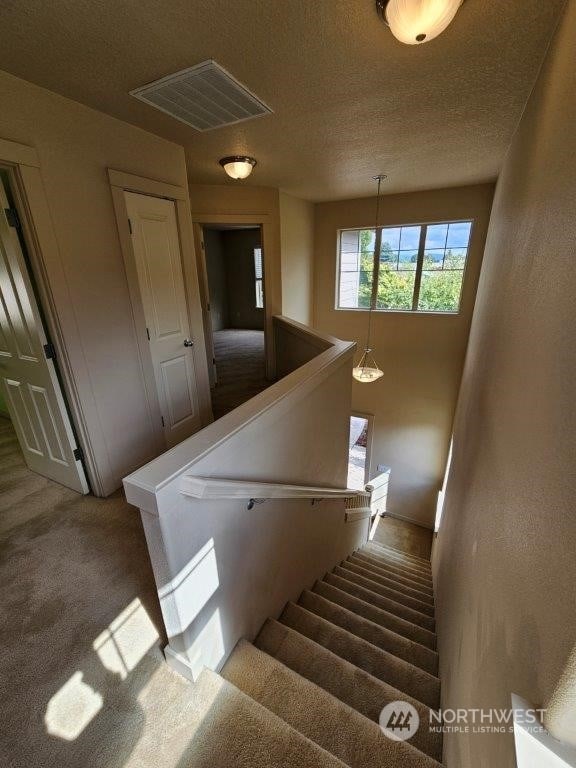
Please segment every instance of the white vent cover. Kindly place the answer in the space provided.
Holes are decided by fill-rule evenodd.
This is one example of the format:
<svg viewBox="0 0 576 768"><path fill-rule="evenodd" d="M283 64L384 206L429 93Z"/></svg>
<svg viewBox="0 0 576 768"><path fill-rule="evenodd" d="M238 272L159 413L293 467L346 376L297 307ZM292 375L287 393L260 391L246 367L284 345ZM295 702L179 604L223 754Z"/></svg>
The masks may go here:
<svg viewBox="0 0 576 768"><path fill-rule="evenodd" d="M247 120L271 113L271 109L234 78L222 67L213 60L209 60L131 91L131 95L185 123L200 131L206 131Z"/></svg>

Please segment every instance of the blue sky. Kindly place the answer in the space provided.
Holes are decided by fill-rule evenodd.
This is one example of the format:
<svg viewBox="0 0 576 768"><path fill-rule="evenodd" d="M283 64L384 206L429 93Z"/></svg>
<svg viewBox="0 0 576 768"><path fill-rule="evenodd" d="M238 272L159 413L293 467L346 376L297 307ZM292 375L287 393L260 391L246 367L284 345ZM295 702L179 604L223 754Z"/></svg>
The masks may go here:
<svg viewBox="0 0 576 768"><path fill-rule="evenodd" d="M429 225L427 230L426 249L441 248L467 248L470 235L471 222L458 222L456 223ZM402 250L417 250L419 245L420 226L412 227L393 227L385 228L383 232L383 242L388 242L393 251Z"/></svg>

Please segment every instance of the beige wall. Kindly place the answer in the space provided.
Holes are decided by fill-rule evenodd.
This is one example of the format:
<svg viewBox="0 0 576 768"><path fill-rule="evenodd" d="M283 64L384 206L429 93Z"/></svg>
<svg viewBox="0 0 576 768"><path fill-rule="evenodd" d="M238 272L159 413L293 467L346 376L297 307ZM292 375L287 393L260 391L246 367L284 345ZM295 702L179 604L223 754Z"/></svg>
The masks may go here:
<svg viewBox="0 0 576 768"><path fill-rule="evenodd" d="M283 314L305 324L312 324L313 291L314 216L314 208L313 204L280 191L281 252L282 256L282 288Z"/></svg>
<svg viewBox="0 0 576 768"><path fill-rule="evenodd" d="M222 233L222 242L226 269L227 289L227 299L229 311L229 327L241 329L264 330L264 309L256 307L254 252L255 248L261 247L261 234L259 229L241 230L229 230ZM264 260L264 271L266 265Z"/></svg>
<svg viewBox="0 0 576 768"><path fill-rule="evenodd" d="M475 221L464 285L461 312L457 315L441 315L392 312L374 313L372 346L377 360L386 374L377 384L353 384L353 411L374 415L374 433L371 460L373 477L378 464L392 467L388 505L389 512L427 526L433 525L437 495L442 483L453 420L493 193L492 184L410 194L385 196L381 208L380 223L387 225L408 224L471 218ZM340 228L370 227L374 225L375 208L373 198L315 205L315 226L314 327L343 339L356 340L360 349L365 345L368 316L366 312L335 310L337 251L337 233Z"/></svg>
<svg viewBox="0 0 576 768"><path fill-rule="evenodd" d="M37 150L62 264L71 298L73 318L81 345L69 350L73 365L88 371L79 393L88 427L94 441L95 457L103 492L109 493L120 486L122 477L150 457L147 411L126 279L107 173L109 167L174 184L187 185L183 148L136 128L4 73L0 73L0 137L31 146ZM63 327L66 340L69 328Z"/></svg>
<svg viewBox="0 0 576 768"><path fill-rule="evenodd" d="M203 235L205 260L209 294L211 327L213 331L221 330L229 327L228 294L226 275L226 268L222 245L222 234L219 230L204 228Z"/></svg>
<svg viewBox="0 0 576 768"><path fill-rule="evenodd" d="M514 691L538 706L545 706L576 642L576 491L574 465L576 454L576 420L574 404L576 372L574 304L576 293L575 249L576 235L576 98L574 75L576 69L576 2L572 0L508 155L497 189L455 425L453 465L447 488L445 509L435 553L442 688L445 707L507 707ZM447 768L515 767L512 735L445 736Z"/></svg>
<svg viewBox="0 0 576 768"><path fill-rule="evenodd" d="M345 488L351 391L352 349L336 340L316 339L304 329L278 320L275 327L284 327L283 341L292 334L292 341L279 367L289 367L289 362L308 360L304 365L125 480L128 501L141 507L144 525L170 647L186 667L181 671L197 673L203 664L218 669L241 637L253 639L268 616L278 617L287 600L296 600L301 592L367 540L369 518L345 520L344 500L326 499L312 507L311 499L268 499L248 510L247 499L191 498L180 491L186 475L269 483L334 488Z"/></svg>

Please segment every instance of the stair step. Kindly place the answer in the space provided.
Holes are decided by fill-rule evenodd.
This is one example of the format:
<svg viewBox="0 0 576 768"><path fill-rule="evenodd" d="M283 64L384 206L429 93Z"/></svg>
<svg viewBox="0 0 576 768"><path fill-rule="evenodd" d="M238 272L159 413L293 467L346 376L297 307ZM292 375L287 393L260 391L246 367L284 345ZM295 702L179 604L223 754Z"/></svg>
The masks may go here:
<svg viewBox="0 0 576 768"><path fill-rule="evenodd" d="M419 565L422 565L426 567L430 567L430 559L419 556L397 548L387 543L375 539L370 541L372 544L404 558L410 560Z"/></svg>
<svg viewBox="0 0 576 768"><path fill-rule="evenodd" d="M179 764L193 766L197 768L251 768L256 765L268 768L310 768L317 765L323 768L345 768L345 764L328 752L320 747L263 706L215 673L205 669L193 687L192 702L189 713L191 741Z"/></svg>
<svg viewBox="0 0 576 768"><path fill-rule="evenodd" d="M280 618L280 622L380 680L433 708L438 708L440 699L440 682L438 678L415 665L401 659L322 617L294 603L288 603Z"/></svg>
<svg viewBox="0 0 576 768"><path fill-rule="evenodd" d="M432 572L423 572L420 570L415 570L392 558L385 558L379 551L369 548L368 545L364 545L353 552L354 556L366 557L380 566L387 569L391 569L409 578L425 582L427 585L432 586L433 584Z"/></svg>
<svg viewBox="0 0 576 768"><path fill-rule="evenodd" d="M388 587L404 594L434 608L434 599L432 594L414 586L407 585L392 576L382 575L378 577L378 583L383 587ZM357 573L357 566L349 564L345 561L338 566L355 572L356 576L375 581L370 574Z"/></svg>
<svg viewBox="0 0 576 768"><path fill-rule="evenodd" d="M387 564L402 568L403 572L407 575L413 575L422 577L432 581L432 574L430 569L425 570L412 564L408 564L404 561L400 560L395 556L388 554L382 550L376 548L369 543L362 547L359 551L366 553L383 564Z"/></svg>
<svg viewBox="0 0 576 768"><path fill-rule="evenodd" d="M431 576L431 567L430 563L426 564L419 563L406 557L401 553L382 546L373 542L367 542L364 546L376 555L384 559L403 565L406 569L410 569L417 573L421 573L427 576Z"/></svg>
<svg viewBox="0 0 576 768"><path fill-rule="evenodd" d="M302 594L298 604L307 610L318 615L334 624L405 661L417 666L433 675L437 675L438 667L438 658L437 653L373 622L313 592L306 590Z"/></svg>
<svg viewBox="0 0 576 768"><path fill-rule="evenodd" d="M348 559L340 563L340 567L345 569L354 573L359 577L367 580L384 587L391 581L395 582L402 586L406 586L397 581L396 574L383 573L379 573L374 569L371 570L364 565L360 565L355 561ZM419 593L422 595L422 602L434 607L434 595L423 590Z"/></svg>
<svg viewBox="0 0 576 768"><path fill-rule="evenodd" d="M431 580L412 575L406 575L406 571L375 560L364 553L359 552L355 552L343 562L352 563L358 567L364 569L401 582L406 584L406 586L421 590L429 595L434 596L434 587Z"/></svg>
<svg viewBox="0 0 576 768"><path fill-rule="evenodd" d="M425 745L434 752L427 759L414 742L414 737L409 742L393 742L384 735L378 724L275 658L245 641L240 641L221 673L224 678L314 742L353 768L401 768L405 766L431 767L439 765L433 757L441 758L438 748L438 742ZM426 732L427 718L420 730Z"/></svg>
<svg viewBox="0 0 576 768"><path fill-rule="evenodd" d="M346 581L329 572L322 581L317 581L311 591L337 604L363 618L373 622L407 639L436 651L436 635L432 632L388 611L382 609L367 600L363 597L359 597L346 590Z"/></svg>
<svg viewBox="0 0 576 768"><path fill-rule="evenodd" d="M380 595L376 592L351 578L338 576L334 573L328 573L323 580L342 590L377 607L423 629L435 638L435 624L434 619L421 613Z"/></svg>
<svg viewBox="0 0 576 768"><path fill-rule="evenodd" d="M418 573L422 573L426 576L432 575L432 568L431 563L415 560L394 549L386 547L372 541L367 541L363 546L378 556L397 563Z"/></svg>
<svg viewBox="0 0 576 768"><path fill-rule="evenodd" d="M332 572L337 575L376 591L383 596L422 615L428 616L428 618L434 619L434 605L416 598L388 585L382 585L366 579L340 566L336 566Z"/></svg>
<svg viewBox="0 0 576 768"><path fill-rule="evenodd" d="M405 583L398 581L394 575L376 574L372 572L359 572L360 567L354 563L345 560L338 566L354 573L357 578L361 578L369 580L374 583L379 584L381 588L385 588L392 589L405 595L405 596L418 601L422 603L430 609L434 610L434 597L432 593L416 587L407 585Z"/></svg>

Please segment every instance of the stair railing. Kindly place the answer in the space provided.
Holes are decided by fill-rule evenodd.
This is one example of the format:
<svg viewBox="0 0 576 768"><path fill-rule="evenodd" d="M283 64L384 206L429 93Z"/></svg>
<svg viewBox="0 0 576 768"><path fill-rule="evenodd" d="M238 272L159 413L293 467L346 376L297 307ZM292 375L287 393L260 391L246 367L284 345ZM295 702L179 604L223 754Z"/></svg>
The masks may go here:
<svg viewBox="0 0 576 768"><path fill-rule="evenodd" d="M345 488L335 488L274 483L183 475L180 484L180 490L182 494L198 499L246 499L248 503L248 509L252 509L255 504L264 502L270 499L310 499L312 504L327 499L341 499L345 500L346 519L357 519L368 516L370 512L370 493L364 490Z"/></svg>

